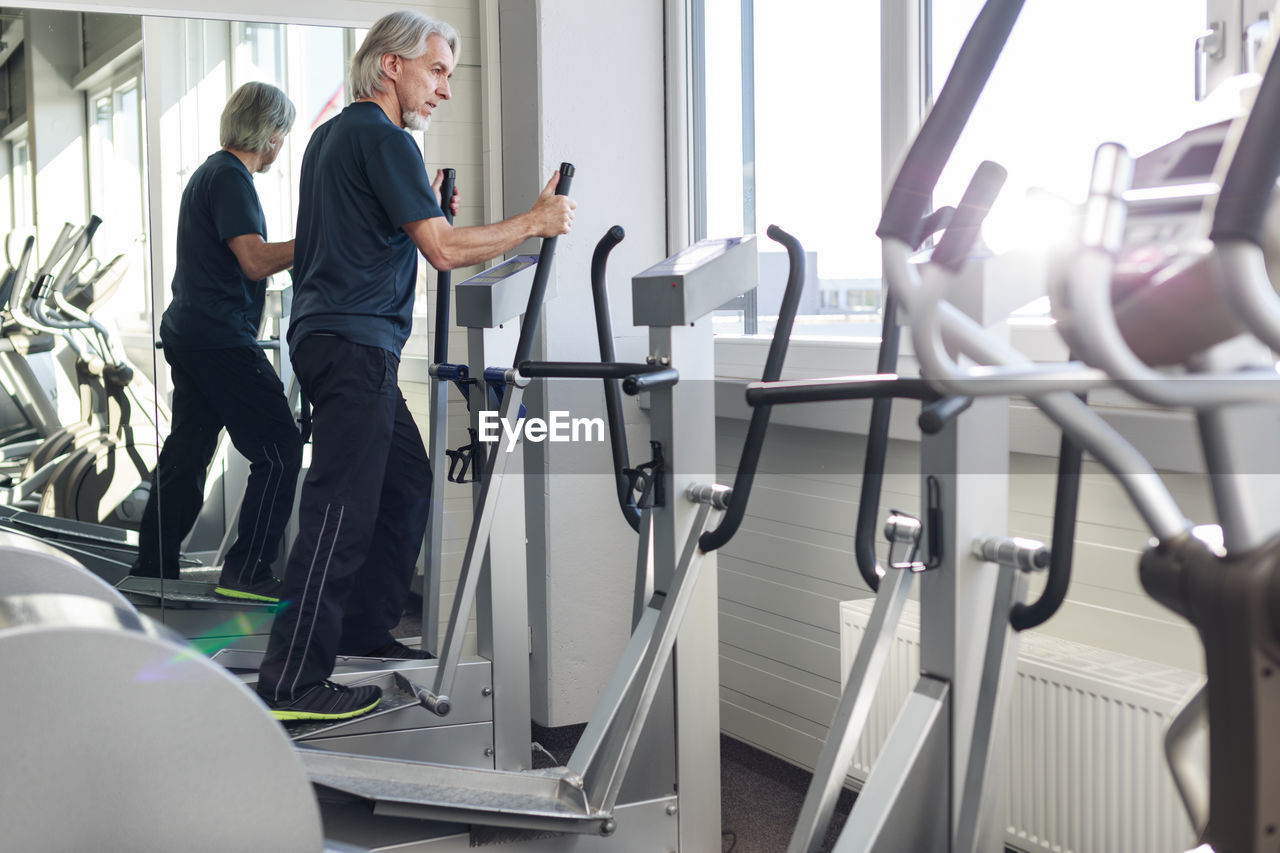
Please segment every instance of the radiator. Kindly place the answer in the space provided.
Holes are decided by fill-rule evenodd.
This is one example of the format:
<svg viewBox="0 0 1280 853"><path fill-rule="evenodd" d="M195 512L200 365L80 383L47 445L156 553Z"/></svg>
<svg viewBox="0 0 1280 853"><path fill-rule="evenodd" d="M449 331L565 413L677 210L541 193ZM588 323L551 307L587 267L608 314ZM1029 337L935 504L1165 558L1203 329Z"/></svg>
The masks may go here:
<svg viewBox="0 0 1280 853"><path fill-rule="evenodd" d="M1199 675L1065 640L1025 633L1021 637L1008 734L1006 844L1017 850L1069 853L1173 853L1194 847L1194 835L1163 757L1163 732L1173 711L1203 681ZM856 789L865 781L905 699L918 678L919 626L917 603L911 600L906 606L864 734L856 751L849 779ZM872 599L841 603L840 632L842 687L868 621Z"/></svg>

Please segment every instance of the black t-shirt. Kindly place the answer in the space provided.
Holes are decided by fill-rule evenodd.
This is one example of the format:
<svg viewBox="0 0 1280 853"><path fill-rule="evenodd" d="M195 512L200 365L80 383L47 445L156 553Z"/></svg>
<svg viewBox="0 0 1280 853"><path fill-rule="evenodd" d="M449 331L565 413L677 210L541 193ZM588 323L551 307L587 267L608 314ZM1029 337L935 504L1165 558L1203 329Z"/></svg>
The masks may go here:
<svg viewBox="0 0 1280 853"><path fill-rule="evenodd" d="M211 155L193 174L184 190L179 211L176 262L171 301L162 318L161 335L165 345L180 349L213 349L255 344L265 299L265 281L252 281L245 275L226 241L244 234L257 234L266 239L265 217L249 171L235 155L224 150Z"/></svg>
<svg viewBox="0 0 1280 853"><path fill-rule="evenodd" d="M399 356L410 332L419 252L401 226L411 222L443 215L424 166L422 153L411 136L388 119L377 103L357 101L317 129L308 144L302 164L299 215L295 246L294 289L289 340L294 346L312 332L331 332L357 344L380 347Z"/></svg>

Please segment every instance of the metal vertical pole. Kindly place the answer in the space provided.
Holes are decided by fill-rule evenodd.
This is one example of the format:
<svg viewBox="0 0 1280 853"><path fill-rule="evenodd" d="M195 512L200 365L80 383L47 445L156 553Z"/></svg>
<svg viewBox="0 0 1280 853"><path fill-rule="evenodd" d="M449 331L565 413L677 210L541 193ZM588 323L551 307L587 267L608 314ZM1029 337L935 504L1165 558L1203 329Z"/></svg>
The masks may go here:
<svg viewBox="0 0 1280 853"><path fill-rule="evenodd" d="M432 375L429 379L429 404L428 455L432 465L433 482L428 524L423 551L423 599L421 647L437 656L441 653L440 640L440 593L443 570L443 525L448 463L446 452L448 428L447 422L449 382Z"/></svg>
<svg viewBox="0 0 1280 853"><path fill-rule="evenodd" d="M680 367L680 383L652 392L652 439L661 442L667 463L666 482L667 507L654 513L655 592L668 591L672 572L699 508L683 496L690 484L715 482L714 354L710 315L687 326L650 328L650 353ZM715 850L720 842L718 611L716 553L708 554L676 645L673 662L676 714L676 789L679 794L679 835L681 851Z"/></svg>
<svg viewBox="0 0 1280 853"><path fill-rule="evenodd" d="M523 477L524 469L524 442L507 451L506 437L502 437L498 452L506 456L503 477L509 481L499 494L491 536L485 546L476 606L477 651L492 662L492 691L494 768L502 770L522 770L532 768L529 729L530 717L529 622ZM469 368L473 377L483 377L485 364L503 364L511 360L520 330L520 323L508 323L503 327L488 329L468 329ZM479 413L488 406L482 382L472 389L471 426L479 432ZM479 481L472 488L473 499L478 502L481 490ZM487 455L490 445L481 445Z"/></svg>
<svg viewBox="0 0 1280 853"><path fill-rule="evenodd" d="M921 510L929 542L926 559L941 558L939 567L925 573L921 581L921 673L951 681L951 791L963 791L979 697L989 622L1000 569L971 554L973 541L1002 533L1008 526L1009 416L1008 397L978 398L963 416L952 420L938 435L926 437L922 444ZM992 334L1008 336L1002 317L988 316L981 282L970 281L978 289L967 302L979 322L993 322ZM989 839L994 813L983 815L977 837ZM1001 791L1003 776L993 770L987 783ZM959 796L951 797L953 832L958 818ZM998 769L1004 765L997 754L990 766ZM1009 660L1016 660L1016 648L1012 650Z"/></svg>

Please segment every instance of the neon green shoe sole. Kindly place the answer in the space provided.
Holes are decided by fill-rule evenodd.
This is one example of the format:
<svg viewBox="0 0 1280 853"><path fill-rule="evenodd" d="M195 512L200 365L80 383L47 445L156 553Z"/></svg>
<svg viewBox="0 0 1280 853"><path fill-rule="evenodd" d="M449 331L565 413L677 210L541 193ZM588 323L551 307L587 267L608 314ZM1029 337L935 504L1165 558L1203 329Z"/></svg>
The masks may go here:
<svg viewBox="0 0 1280 853"><path fill-rule="evenodd" d="M271 709L270 713L276 719L282 721L323 721L349 719L365 714L373 710L381 701L380 697L365 707L348 711L332 713L324 713L312 711L281 709Z"/></svg>
<svg viewBox="0 0 1280 853"><path fill-rule="evenodd" d="M280 602L279 597L255 592L227 587L219 586L214 589L215 594L229 598L275 604Z"/></svg>

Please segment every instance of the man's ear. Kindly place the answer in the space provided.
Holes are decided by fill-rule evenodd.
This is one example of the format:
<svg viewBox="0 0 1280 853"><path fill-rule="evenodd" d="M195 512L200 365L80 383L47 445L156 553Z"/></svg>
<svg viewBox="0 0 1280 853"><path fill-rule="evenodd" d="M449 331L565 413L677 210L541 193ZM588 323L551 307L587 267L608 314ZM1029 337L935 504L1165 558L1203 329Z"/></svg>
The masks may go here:
<svg viewBox="0 0 1280 853"><path fill-rule="evenodd" d="M394 81L398 79L402 58L396 54L390 53L382 54L380 61L380 67L384 76Z"/></svg>

